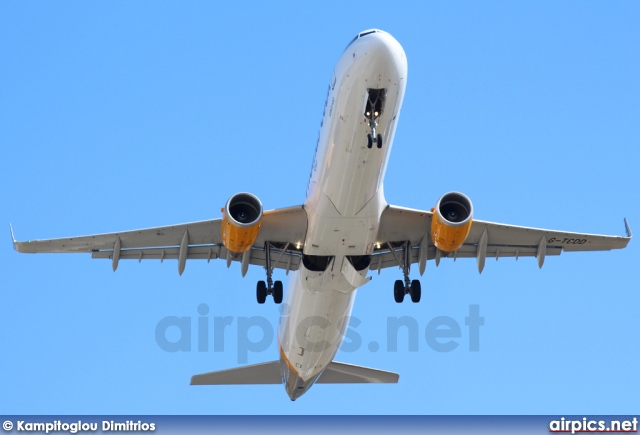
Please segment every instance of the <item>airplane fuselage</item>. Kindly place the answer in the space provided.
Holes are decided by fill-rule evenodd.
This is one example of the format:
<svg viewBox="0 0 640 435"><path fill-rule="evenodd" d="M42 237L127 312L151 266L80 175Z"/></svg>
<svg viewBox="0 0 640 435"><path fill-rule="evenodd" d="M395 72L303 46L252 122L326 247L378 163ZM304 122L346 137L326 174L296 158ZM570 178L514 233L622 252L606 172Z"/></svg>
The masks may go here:
<svg viewBox="0 0 640 435"><path fill-rule="evenodd" d="M304 206L309 221L303 248L304 265L291 275L286 302L280 322L278 337L285 389L293 401L306 392L336 355L345 333L357 288L367 282L368 261L376 243L381 214L386 204L383 192L383 180L405 90L407 75L407 61L402 47L389 33L378 31L360 33L347 48L338 61L330 82Z"/></svg>
<svg viewBox="0 0 640 435"><path fill-rule="evenodd" d="M625 219L625 236L608 236L525 227L474 219L471 199L459 192L446 192L429 212L385 203L383 181L404 95L407 77L406 56L400 44L386 32L370 29L356 36L339 59L330 80L304 205L264 211L260 199L246 191L230 196L219 218L153 228L52 239L17 241L11 231L14 250L25 253L55 253L90 252L93 258L109 259L115 272L121 259L150 260L177 259L178 274L183 274L188 259L226 259L228 267L234 261L240 262L243 277L251 265L264 267L267 281L257 281L256 301L262 305L270 294L277 305L283 302L283 282L272 278L274 268L292 271L286 303L282 307L278 336L279 360L193 375L191 385L283 384L292 401L304 394L314 383L398 383L398 373L332 361L344 338L357 289L368 282L369 269L400 267L403 279L394 281L393 294L396 303L402 303L408 294L413 304L421 299L421 281L410 277L410 264L417 264L421 276L428 260L434 260L437 266L441 258L474 258L480 273L489 257L535 257L540 268L547 256L579 251L602 251L625 248L633 236Z"/></svg>

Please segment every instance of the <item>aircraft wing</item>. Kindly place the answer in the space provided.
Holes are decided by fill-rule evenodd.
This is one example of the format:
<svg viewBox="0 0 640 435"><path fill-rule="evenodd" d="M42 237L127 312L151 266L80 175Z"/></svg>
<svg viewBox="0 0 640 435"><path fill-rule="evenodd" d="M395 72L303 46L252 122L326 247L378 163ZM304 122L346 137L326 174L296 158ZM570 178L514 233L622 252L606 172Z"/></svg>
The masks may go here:
<svg viewBox="0 0 640 435"><path fill-rule="evenodd" d="M188 259L204 259L209 261L213 259L227 258L227 251L222 243L220 230L222 219L208 220L153 228L76 237L18 242L12 235L14 250L24 253L91 253L92 258L100 258L111 259L115 270L120 259L154 260L178 259L180 274L184 268L184 262ZM297 270L302 253L295 246L304 241L307 227L307 216L302 206L297 206L267 211L264 212L261 228L257 238L250 251L249 264L265 266L265 242L271 245L271 266L288 270ZM233 260L240 261L241 257Z"/></svg>
<svg viewBox="0 0 640 435"><path fill-rule="evenodd" d="M633 235L625 218L626 236L611 236L557 231L510 225L478 220L473 221L469 235L463 245L456 251L447 256L455 258L476 258L479 271L483 269L486 258L515 257L537 257L539 268L547 255L559 255L563 251L600 251L625 248ZM403 260L403 246L408 243L411 247L411 263L420 263L420 271L422 275L427 260L435 259L437 263L444 254L436 249L429 236L432 216L432 212L393 206L388 206L382 213L378 237L378 247L374 251L370 269L377 270L388 267L399 266Z"/></svg>

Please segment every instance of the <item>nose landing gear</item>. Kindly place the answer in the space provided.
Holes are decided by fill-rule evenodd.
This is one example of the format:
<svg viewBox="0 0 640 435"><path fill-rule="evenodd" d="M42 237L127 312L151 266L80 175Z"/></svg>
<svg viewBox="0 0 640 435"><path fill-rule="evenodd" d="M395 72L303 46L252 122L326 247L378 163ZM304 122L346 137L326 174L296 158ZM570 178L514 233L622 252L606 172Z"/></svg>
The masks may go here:
<svg viewBox="0 0 640 435"><path fill-rule="evenodd" d="M383 141L382 136L381 134L376 134L378 135L374 137L375 133L375 125L372 129L372 133L368 134L367 137L367 147L371 149L373 145L373 143L376 143L378 149L382 148Z"/></svg>
<svg viewBox="0 0 640 435"><path fill-rule="evenodd" d="M386 89L368 89L368 97L365 109L364 117L371 129L371 133L367 134L367 147L372 149L374 142L378 149L382 148L383 142L382 135L375 132L378 125L378 121L383 112L384 108L386 93Z"/></svg>

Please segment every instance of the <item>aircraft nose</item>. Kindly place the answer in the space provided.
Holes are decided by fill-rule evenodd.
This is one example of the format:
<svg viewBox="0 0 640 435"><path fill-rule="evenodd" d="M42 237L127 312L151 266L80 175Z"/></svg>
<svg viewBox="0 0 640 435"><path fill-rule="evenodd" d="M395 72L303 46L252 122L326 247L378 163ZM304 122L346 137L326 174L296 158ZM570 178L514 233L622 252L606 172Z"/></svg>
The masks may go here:
<svg viewBox="0 0 640 435"><path fill-rule="evenodd" d="M366 71L372 74L381 74L386 76L390 79L395 79L406 78L407 66L406 56L404 50L397 40L391 34L378 30L361 32L358 37L348 46L343 56L344 61L350 65L358 65Z"/></svg>
<svg viewBox="0 0 640 435"><path fill-rule="evenodd" d="M403 57L406 56L402 47L393 36L384 32L376 32L363 37L369 42L370 52L373 55L377 57L382 57L387 60L399 56Z"/></svg>
<svg viewBox="0 0 640 435"><path fill-rule="evenodd" d="M404 50L398 41L392 36L389 33L380 31L374 31L370 33L363 32L358 40L358 42L366 46L366 53L365 55L374 57L387 62L396 57L405 57Z"/></svg>

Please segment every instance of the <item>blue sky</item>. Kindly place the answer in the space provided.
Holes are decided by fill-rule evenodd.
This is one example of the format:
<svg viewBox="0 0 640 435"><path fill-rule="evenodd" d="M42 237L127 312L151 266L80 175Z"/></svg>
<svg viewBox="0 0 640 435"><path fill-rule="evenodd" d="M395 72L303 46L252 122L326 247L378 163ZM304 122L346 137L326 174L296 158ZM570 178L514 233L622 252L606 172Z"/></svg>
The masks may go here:
<svg viewBox="0 0 640 435"><path fill-rule="evenodd" d="M124 230L215 218L230 195L244 190L256 194L268 209L303 203L327 85L335 62L355 33L373 27L389 31L404 46L409 62L408 88L384 184L388 203L429 210L443 193L458 189L473 199L477 219L572 231L624 235L623 216L640 232L638 141L640 134L640 5L635 2L396 2L248 3L241 7L210 2L4 2L0 3L0 141L3 151L1 224L12 222L18 239L48 238ZM293 404L281 386L189 387L190 375L240 365L244 353L249 364L278 359L275 340L262 352L241 352L248 339L261 344L263 328L254 327L244 334L241 326L264 319L276 329L278 306L255 303L255 282L264 276L258 267L242 279L238 265L191 261L179 278L176 263L122 261L116 274L108 261L92 260L89 255L19 255L11 249L8 227L0 259L2 266L0 414L42 414L625 414L639 410L638 341L640 334L640 257L636 239L623 251L569 254L548 258L540 271L534 259L488 261L482 276L471 259L427 264L421 304L394 304L391 287L401 273L390 268L359 290L353 314L360 323L351 329L363 341L357 350L340 352L335 360L400 372L399 385L316 386ZM166 352L156 339L156 328L167 316L186 317L191 326L191 352ZM446 315L462 327L457 349L438 353L423 336L431 319ZM398 335L398 351L388 351L387 321L404 316L413 318L420 334L416 350L409 350L406 335ZM473 304L484 318L477 352L469 352L469 330L463 322ZM213 351L215 318L233 317L224 337L224 352ZM208 318L211 341L208 352L198 352L198 318ZM179 337L175 328L165 331L169 340ZM210 309L205 317L197 312L201 303Z"/></svg>

